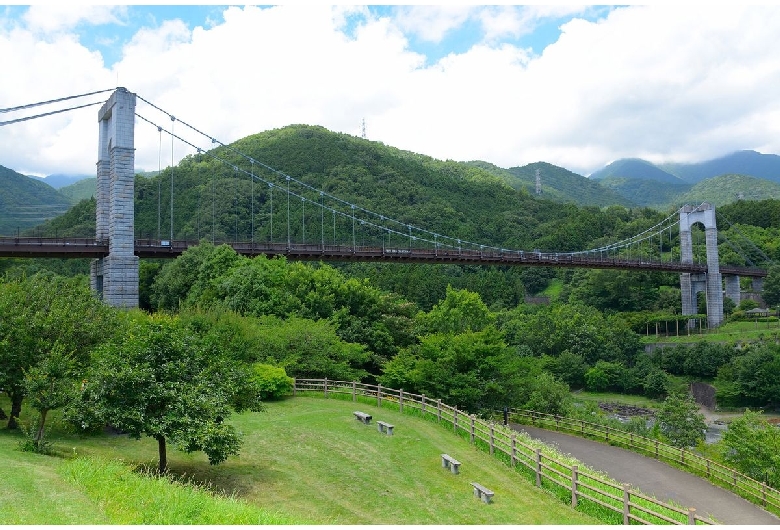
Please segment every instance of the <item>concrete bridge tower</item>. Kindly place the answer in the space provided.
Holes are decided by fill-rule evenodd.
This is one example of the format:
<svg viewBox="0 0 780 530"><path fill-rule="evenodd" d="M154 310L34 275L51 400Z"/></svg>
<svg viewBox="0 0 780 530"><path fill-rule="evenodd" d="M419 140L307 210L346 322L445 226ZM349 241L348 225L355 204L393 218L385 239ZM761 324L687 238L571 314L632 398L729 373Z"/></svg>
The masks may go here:
<svg viewBox="0 0 780 530"><path fill-rule="evenodd" d="M717 244L717 231L714 207L708 203L704 203L698 207L685 205L680 213L680 230L681 262L693 264L693 249L691 235L691 227L696 223L701 223L705 229L707 272L702 274L681 273L680 282L682 294L682 315L688 315L697 314L697 294L703 290L706 294L708 327L713 328L719 326L723 320L723 295L722 276L719 269L719 260Z"/></svg>
<svg viewBox="0 0 780 530"><path fill-rule="evenodd" d="M109 253L107 257L94 260L91 264L91 287L109 306L131 308L138 307L139 297L139 260L134 251L134 131L136 96L124 88L119 87L101 108L98 115L99 127L99 149L97 166L96 221L96 239L109 242Z"/></svg>

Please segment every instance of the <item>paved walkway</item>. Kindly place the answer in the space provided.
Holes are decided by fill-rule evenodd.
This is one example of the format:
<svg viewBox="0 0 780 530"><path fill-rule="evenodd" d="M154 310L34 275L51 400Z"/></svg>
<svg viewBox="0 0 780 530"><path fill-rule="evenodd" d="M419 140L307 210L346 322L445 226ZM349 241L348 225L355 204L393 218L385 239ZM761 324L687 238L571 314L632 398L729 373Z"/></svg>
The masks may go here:
<svg viewBox="0 0 780 530"><path fill-rule="evenodd" d="M570 455L594 469L602 471L621 483L628 483L645 493L662 501L673 500L683 506L695 507L699 515L710 517L724 524L755 525L780 525L780 518L745 500L731 492L713 485L704 479L673 467L663 462L621 448L574 436L524 425L510 424L513 429L526 432L532 437L558 447L561 452Z"/></svg>

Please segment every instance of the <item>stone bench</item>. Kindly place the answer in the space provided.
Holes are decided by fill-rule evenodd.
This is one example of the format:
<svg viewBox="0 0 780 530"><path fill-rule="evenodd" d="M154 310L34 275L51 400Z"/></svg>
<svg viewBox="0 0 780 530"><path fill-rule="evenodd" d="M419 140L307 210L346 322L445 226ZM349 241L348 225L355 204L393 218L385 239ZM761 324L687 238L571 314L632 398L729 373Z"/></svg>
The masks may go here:
<svg viewBox="0 0 780 530"><path fill-rule="evenodd" d="M454 474L458 474L459 470L460 462L456 460L448 454L441 454L442 462L442 467L447 468Z"/></svg>
<svg viewBox="0 0 780 530"><path fill-rule="evenodd" d="M385 433L388 435L392 435L394 426L383 421L377 421L378 432Z"/></svg>
<svg viewBox="0 0 780 530"><path fill-rule="evenodd" d="M367 425L369 425L372 418L372 416L366 413L358 411L353 412L353 413L356 419Z"/></svg>
<svg viewBox="0 0 780 530"><path fill-rule="evenodd" d="M470 483L473 487L474 496L480 498L484 503L489 504L494 494L494 492L479 484L474 482Z"/></svg>

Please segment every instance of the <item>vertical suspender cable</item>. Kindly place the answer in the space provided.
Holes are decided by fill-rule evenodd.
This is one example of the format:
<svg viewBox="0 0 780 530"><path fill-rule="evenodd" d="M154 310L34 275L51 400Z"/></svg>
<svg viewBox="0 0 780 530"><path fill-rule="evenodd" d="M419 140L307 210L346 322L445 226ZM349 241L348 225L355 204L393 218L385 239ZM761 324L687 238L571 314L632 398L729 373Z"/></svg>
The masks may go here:
<svg viewBox="0 0 780 530"><path fill-rule="evenodd" d="M270 224L269 241L273 244L273 189L274 185L269 182L270 207Z"/></svg>
<svg viewBox="0 0 780 530"><path fill-rule="evenodd" d="M289 250L291 245L290 232L290 183L291 177L287 175L286 179L287 183L287 249Z"/></svg>
<svg viewBox="0 0 780 530"><path fill-rule="evenodd" d="M254 249L254 237L255 233L254 226L254 170L253 172L254 166L254 161L252 158L251 163L251 176L250 174L251 182L251 241L252 249Z"/></svg>
<svg viewBox="0 0 780 530"><path fill-rule="evenodd" d="M324 192L320 191L321 214L321 247L324 252L324 196Z"/></svg>
<svg viewBox="0 0 780 530"><path fill-rule="evenodd" d="M216 174L212 178L212 234L211 241L213 246L215 239L215 226L216 212L215 203L216 185L215 187L216 179Z"/></svg>
<svg viewBox="0 0 780 530"><path fill-rule="evenodd" d="M170 244L173 245L174 225L174 178L174 137L173 133L175 121L175 117L171 116L172 125L171 126L171 179L170 202Z"/></svg>
<svg viewBox="0 0 780 530"><path fill-rule="evenodd" d="M353 244L352 247L354 253L356 245L355 240L355 205L353 204L351 205L352 217L352 240Z"/></svg>
<svg viewBox="0 0 780 530"><path fill-rule="evenodd" d="M235 192L236 190L235 203L236 208L235 213L235 233L234 240L237 244L238 240L238 230L239 208L239 186L238 167L234 165Z"/></svg>
<svg viewBox="0 0 780 530"><path fill-rule="evenodd" d="M304 244L306 243L305 236L305 198L301 196L302 212L302 243Z"/></svg>
<svg viewBox="0 0 780 530"><path fill-rule="evenodd" d="M158 175L157 173L158 188L157 229L157 239L160 240L161 236L161 169L161 137L162 127L158 126L159 139L158 156Z"/></svg>

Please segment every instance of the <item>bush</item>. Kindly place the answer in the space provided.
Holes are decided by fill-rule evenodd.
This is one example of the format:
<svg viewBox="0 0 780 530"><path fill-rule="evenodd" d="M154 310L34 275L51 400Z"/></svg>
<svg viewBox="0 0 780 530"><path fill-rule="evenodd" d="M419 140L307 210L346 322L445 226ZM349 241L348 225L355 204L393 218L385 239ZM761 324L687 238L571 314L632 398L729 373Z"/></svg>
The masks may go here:
<svg viewBox="0 0 780 530"><path fill-rule="evenodd" d="M254 382L261 391L260 400L269 400L278 399L284 396L292 393L294 380L288 376L283 368L261 363L255 363L253 366L253 374Z"/></svg>

